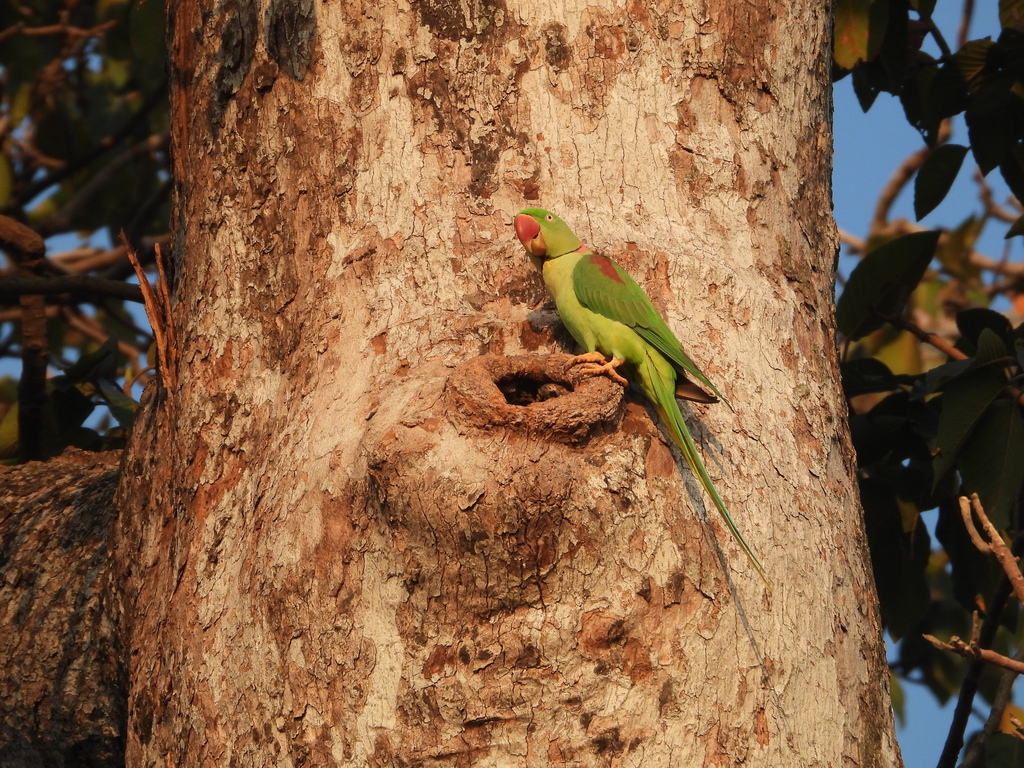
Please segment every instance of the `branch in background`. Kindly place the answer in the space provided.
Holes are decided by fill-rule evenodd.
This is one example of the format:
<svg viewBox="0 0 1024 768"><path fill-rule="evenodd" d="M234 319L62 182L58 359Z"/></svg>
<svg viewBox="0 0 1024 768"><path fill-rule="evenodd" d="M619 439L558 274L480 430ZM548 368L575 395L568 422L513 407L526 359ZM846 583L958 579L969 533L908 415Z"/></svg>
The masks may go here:
<svg viewBox="0 0 1024 768"><path fill-rule="evenodd" d="M81 208L93 202L100 188L114 179L121 170L138 158L149 154L167 146L170 135L166 132L152 135L134 145L109 161L86 182L79 187L61 210L39 225L42 232L51 234L65 231L70 227L74 216Z"/></svg>
<svg viewBox="0 0 1024 768"><path fill-rule="evenodd" d="M73 300L86 301L102 297L143 303L143 296L139 286L118 281L83 275L68 275L56 277L37 277L33 278L21 277L0 277L0 301L26 296L42 296L70 294Z"/></svg>
<svg viewBox="0 0 1024 768"><path fill-rule="evenodd" d="M60 182L82 169L127 138L148 116L152 109L166 97L167 88L165 82L161 87L146 96L138 111L116 132L100 140L95 148L74 161L67 163L47 176L20 189L13 197L13 202L20 206L25 205L39 194L51 186Z"/></svg>
<svg viewBox="0 0 1024 768"><path fill-rule="evenodd" d="M1024 662L1019 661L1005 656L989 649L979 647L976 632L968 644L957 636L953 636L949 643L942 642L933 636L926 634L921 636L938 649L954 652L965 658L980 660L1003 668L1018 674L1024 673ZM975 628L977 631L977 612L975 612Z"/></svg>
<svg viewBox="0 0 1024 768"><path fill-rule="evenodd" d="M952 359L959 360L967 359L967 355L953 346L947 341L936 334L925 331L909 319L901 315L884 318L891 324L899 329L908 331L921 341L934 347Z"/></svg>
<svg viewBox="0 0 1024 768"><path fill-rule="evenodd" d="M29 26L24 22L19 22L5 29L0 31L0 41L17 35L32 36L40 36L61 35L85 38L96 37L117 24L117 20L112 20L103 23L91 29L87 29L64 24L56 24L44 26Z"/></svg>
<svg viewBox="0 0 1024 768"><path fill-rule="evenodd" d="M912 321L901 315L885 316L886 321L898 329L908 331L922 342L930 345L954 360L963 360L968 359L968 355L955 347L939 335L925 331ZM1005 384L1003 391L1014 400L1024 407L1024 391L1010 384Z"/></svg>
<svg viewBox="0 0 1024 768"><path fill-rule="evenodd" d="M991 187L985 178L981 173L980 169L976 167L974 171L974 180L979 188L979 197L985 208L986 214L991 216L1005 223L1012 224L1019 218L1021 211L1012 212L1001 206L994 201ZM1017 202L1016 208L1020 209L1020 204ZM1010 205L1017 201L1011 199Z"/></svg>
<svg viewBox="0 0 1024 768"><path fill-rule="evenodd" d="M45 383L48 359L48 344L45 299L39 295L24 295L20 297L22 330L22 372L18 388L18 425L19 461L24 462L44 459L43 422L47 396ZM0 216L0 245L17 266L19 275L26 277L36 276L44 263L45 243L38 233L6 216Z"/></svg>
<svg viewBox="0 0 1024 768"><path fill-rule="evenodd" d="M887 229L890 211L898 195L910 181L933 150L932 147L925 146L905 159L896 170L879 195L870 227L870 231L872 235L883 232ZM952 135L951 120L947 118L940 123L936 140L936 147L946 143Z"/></svg>
<svg viewBox="0 0 1024 768"><path fill-rule="evenodd" d="M99 344L105 343L112 335L107 328L95 318L82 312L76 307L63 307L62 312L63 318L68 325ZM118 351L125 356L133 370L140 370L142 351L127 342L117 340Z"/></svg>
<svg viewBox="0 0 1024 768"><path fill-rule="evenodd" d="M985 751L985 745L991 737L999 728L1004 713L1008 704L1012 702L1013 685L1017 677L1017 673L1009 669L1005 669L1001 672L995 695L992 700L992 709L981 734L978 738L972 739L960 768L977 768L984 765ZM1024 644L1017 649L1013 657L1015 661L1024 662Z"/></svg>
<svg viewBox="0 0 1024 768"><path fill-rule="evenodd" d="M981 674L987 663L980 659L972 657L962 683L947 737L936 768L955 768L960 751L963 747L965 730L972 714L973 702L979 686ZM1012 589L1009 581L1004 575L997 585L988 604L988 609L977 633L977 645L981 648L990 648L1000 624L1001 616ZM1024 535L1018 534L1014 541L1012 551L1019 554L1024 547Z"/></svg>
<svg viewBox="0 0 1024 768"><path fill-rule="evenodd" d="M962 518L971 535L972 541L978 549L984 553L992 553L997 559L1010 582L1019 601L1024 605L1024 578L1018 566L1015 558L1001 537L999 532L986 515L977 493L972 493L969 503L966 497L961 496L959 500ZM987 546L978 541L980 537L974 528L971 516L972 511L979 521L988 541Z"/></svg>
<svg viewBox="0 0 1024 768"><path fill-rule="evenodd" d="M963 9L960 25L958 32L957 40L958 48L962 48L968 41L969 37L969 32L974 10L974 0L964 0Z"/></svg>
<svg viewBox="0 0 1024 768"><path fill-rule="evenodd" d="M936 647L957 653L971 661L961 689L948 736L937 768L953 768L964 741L963 737L982 670L986 664L994 664L1017 674L1024 673L1024 664L1018 659L1012 659L990 650L999 622L999 617L1012 590L1021 599L1024 595L1024 579L1016 561L1024 543L1024 536L1019 531L1015 538L1012 549L1006 546L998 531L987 517L977 495L973 493L969 502L965 497L960 497L961 513L971 539L980 550L992 552L1002 565L1004 574L995 590L983 623L979 630L977 612L975 612L970 644L954 636L949 643L944 643L929 635L922 636ZM987 542L983 541L975 528L971 515L972 511L981 523Z"/></svg>
<svg viewBox="0 0 1024 768"><path fill-rule="evenodd" d="M969 263L983 270L1010 276L1024 276L1024 263L1019 262L1009 263L1003 259L995 260L973 250L969 256ZM863 258L867 253L868 242L845 230L839 229L840 242L848 247L848 253ZM926 231L929 229L900 218L886 223L887 232L896 236ZM949 234L944 231L940 237L939 246L944 243Z"/></svg>
<svg viewBox="0 0 1024 768"><path fill-rule="evenodd" d="M78 274L103 269L109 270L103 275L111 280L119 276L119 269L113 269L121 263L128 263L125 246L121 245L108 249L103 249L88 247L78 248L52 255L48 260L58 274ZM152 263L154 255L154 245L159 244L164 247L168 247L170 243L170 234L141 238L142 245L139 254L143 265ZM134 274L130 270L127 274Z"/></svg>

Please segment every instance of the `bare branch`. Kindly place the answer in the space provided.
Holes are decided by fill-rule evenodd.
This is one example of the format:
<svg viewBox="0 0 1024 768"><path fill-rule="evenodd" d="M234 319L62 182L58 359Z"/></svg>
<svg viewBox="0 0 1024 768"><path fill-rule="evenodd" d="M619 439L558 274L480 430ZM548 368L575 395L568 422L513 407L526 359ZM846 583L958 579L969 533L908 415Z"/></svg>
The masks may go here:
<svg viewBox="0 0 1024 768"><path fill-rule="evenodd" d="M977 493L973 493L970 498L970 505L973 512L981 524L993 553L1002 567L1019 600L1024 604L1024 576L1021 572L1016 559L1007 546L998 531L986 515ZM961 509L965 507L966 500L961 496Z"/></svg>
<svg viewBox="0 0 1024 768"><path fill-rule="evenodd" d="M142 303L143 295L138 286L124 282L83 275L69 275L67 276L32 278L20 277L0 277L0 301L25 296L48 296L64 294L70 294L73 300L80 301L104 297Z"/></svg>
<svg viewBox="0 0 1024 768"><path fill-rule="evenodd" d="M975 659L999 666L1019 674L1024 673L1024 663L1005 656L989 649L978 647L976 642L966 643L957 636L952 637L949 643L945 643L930 635L925 634L921 636L938 649L954 652L965 658Z"/></svg>
<svg viewBox="0 0 1024 768"><path fill-rule="evenodd" d="M962 48L968 41L969 37L969 32L974 10L974 0L964 0L963 9L960 25L957 38L958 48Z"/></svg>
<svg viewBox="0 0 1024 768"><path fill-rule="evenodd" d="M925 331L908 318L901 316L886 317L893 326L911 333L921 341L934 347L952 359L959 360L968 359L967 355L955 347L939 335Z"/></svg>
<svg viewBox="0 0 1024 768"><path fill-rule="evenodd" d="M970 537L972 542L978 550L985 554L991 553L992 549L982 538L974 525L973 520L971 515L970 502L967 497L961 496L959 499L962 519Z"/></svg>

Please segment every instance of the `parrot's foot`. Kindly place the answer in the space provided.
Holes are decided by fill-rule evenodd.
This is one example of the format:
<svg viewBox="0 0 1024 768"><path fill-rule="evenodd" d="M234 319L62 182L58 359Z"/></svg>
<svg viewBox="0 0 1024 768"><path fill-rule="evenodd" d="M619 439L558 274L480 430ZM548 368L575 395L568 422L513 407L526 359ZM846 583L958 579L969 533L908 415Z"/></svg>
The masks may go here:
<svg viewBox="0 0 1024 768"><path fill-rule="evenodd" d="M614 358L609 360L601 353L597 351L576 356L570 359L566 365L566 370L578 365L582 365L580 372L585 375L594 375L605 374L614 381L624 386L628 386L628 381L614 370L624 364L626 360Z"/></svg>

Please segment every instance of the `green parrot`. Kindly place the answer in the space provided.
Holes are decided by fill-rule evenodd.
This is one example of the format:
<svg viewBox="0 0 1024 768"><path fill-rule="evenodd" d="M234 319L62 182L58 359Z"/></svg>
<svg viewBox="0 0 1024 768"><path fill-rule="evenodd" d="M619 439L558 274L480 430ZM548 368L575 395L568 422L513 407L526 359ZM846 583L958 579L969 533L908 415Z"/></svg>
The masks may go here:
<svg viewBox="0 0 1024 768"><path fill-rule="evenodd" d="M693 363L641 287L611 259L589 250L558 216L541 208L527 208L516 215L514 224L517 237L525 247L534 266L541 270L546 287L555 301L562 322L586 353L570 360L569 367L582 364L584 374L605 374L625 386L629 382L616 371L622 366L652 403L704 490L709 494L741 548L770 589L764 568L738 530L708 474L676 402L676 396L709 404L726 398ZM711 395L687 377L695 378Z"/></svg>

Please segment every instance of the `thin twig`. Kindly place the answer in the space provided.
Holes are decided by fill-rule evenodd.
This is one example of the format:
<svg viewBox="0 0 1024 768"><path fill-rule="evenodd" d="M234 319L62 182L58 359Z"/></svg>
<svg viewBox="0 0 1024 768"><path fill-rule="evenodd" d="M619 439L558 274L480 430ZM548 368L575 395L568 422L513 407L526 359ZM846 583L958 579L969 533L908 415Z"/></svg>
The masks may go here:
<svg viewBox="0 0 1024 768"><path fill-rule="evenodd" d="M932 18L929 18L927 22L927 29L932 35L941 52L943 58L949 58L952 54L952 52L944 37Z"/></svg>
<svg viewBox="0 0 1024 768"><path fill-rule="evenodd" d="M992 552L1000 564L1010 582L1019 601L1024 602L1024 574L1022 574L1015 558L1006 545L995 526L991 522L984 510L977 493L972 493L970 499L970 507L982 526ZM968 500L961 496L960 501L962 511Z"/></svg>
<svg viewBox="0 0 1024 768"><path fill-rule="evenodd" d="M993 550L982 538L974 525L971 511L970 502L966 496L959 497L961 516L970 538L972 542L978 550L985 554L990 554Z"/></svg>
<svg viewBox="0 0 1024 768"><path fill-rule="evenodd" d="M125 247L128 258L136 272L144 298L144 307L152 328L157 350L161 381L166 390L173 392L176 386L177 360L177 340L171 316L171 306L168 281L159 244L155 245L158 279L156 289L152 286L135 252L131 247L123 230L119 234ZM174 401L173 395L169 401L172 408Z"/></svg>
<svg viewBox="0 0 1024 768"><path fill-rule="evenodd" d="M937 648L953 652L965 658L980 660L1020 674L1024 674L1024 663L1005 656L989 649L978 647L974 641L967 643L958 637L954 635L947 644L930 635L924 633L923 638Z"/></svg>

